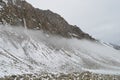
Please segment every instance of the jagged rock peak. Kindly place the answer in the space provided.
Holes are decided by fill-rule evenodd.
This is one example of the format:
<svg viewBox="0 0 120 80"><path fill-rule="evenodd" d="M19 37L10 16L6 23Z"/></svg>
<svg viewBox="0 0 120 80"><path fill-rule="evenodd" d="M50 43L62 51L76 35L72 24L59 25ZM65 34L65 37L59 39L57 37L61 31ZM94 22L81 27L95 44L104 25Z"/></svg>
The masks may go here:
<svg viewBox="0 0 120 80"><path fill-rule="evenodd" d="M0 14L0 22L3 24L9 24L14 26L18 26L20 25L24 26L24 20L22 19L25 19L27 28L32 29L34 29L41 30L41 29L46 32L49 33L53 34L58 35L69 38L74 37L81 39L86 38L86 39L95 40L92 37L85 33L76 26L71 25L64 20L64 18L63 18L59 15L49 10L42 10L35 8L30 4L28 3L24 0L0 0L0 7L1 5Z"/></svg>

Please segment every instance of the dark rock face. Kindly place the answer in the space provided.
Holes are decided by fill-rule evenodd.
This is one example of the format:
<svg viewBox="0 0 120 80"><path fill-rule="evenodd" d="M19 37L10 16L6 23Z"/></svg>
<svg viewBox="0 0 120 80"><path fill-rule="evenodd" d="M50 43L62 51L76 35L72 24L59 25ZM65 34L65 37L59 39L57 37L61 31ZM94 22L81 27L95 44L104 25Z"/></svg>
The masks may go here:
<svg viewBox="0 0 120 80"><path fill-rule="evenodd" d="M111 44L113 47L114 48L118 50L120 50L120 46L115 44Z"/></svg>
<svg viewBox="0 0 120 80"><path fill-rule="evenodd" d="M62 36L68 38L75 37L79 39L84 39L95 40L92 37L82 31L76 26L71 25L69 24L59 15L50 11L51 10L42 10L35 8L24 0L0 0L0 6L4 7L0 9L0 20L1 24L6 24L6 23L14 26L18 26L20 25L24 26L24 20L25 20L27 28L32 29L43 30L45 32L53 34Z"/></svg>

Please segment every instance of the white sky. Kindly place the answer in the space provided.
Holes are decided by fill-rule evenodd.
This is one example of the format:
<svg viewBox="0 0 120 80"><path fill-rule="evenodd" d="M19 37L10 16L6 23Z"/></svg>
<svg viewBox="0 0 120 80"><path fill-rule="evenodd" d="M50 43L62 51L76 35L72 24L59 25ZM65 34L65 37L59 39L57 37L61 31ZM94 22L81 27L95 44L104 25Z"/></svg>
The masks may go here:
<svg viewBox="0 0 120 80"><path fill-rule="evenodd" d="M29 2L35 7L42 9L49 9L54 12L59 14L67 20L70 24L79 26L83 31L88 33L94 37L101 40L108 42L117 43L119 42L120 44L120 0L26 0Z"/></svg>

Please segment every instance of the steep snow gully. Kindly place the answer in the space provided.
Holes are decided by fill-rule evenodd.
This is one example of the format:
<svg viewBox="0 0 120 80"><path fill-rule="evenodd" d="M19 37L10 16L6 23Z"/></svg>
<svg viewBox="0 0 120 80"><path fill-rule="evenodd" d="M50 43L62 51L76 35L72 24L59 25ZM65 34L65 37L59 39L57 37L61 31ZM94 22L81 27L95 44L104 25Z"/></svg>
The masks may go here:
<svg viewBox="0 0 120 80"><path fill-rule="evenodd" d="M108 45L96 41L96 42L85 40L79 40L75 38L69 39L54 35L47 34L42 31L32 30L27 30L20 27L17 27L3 26L1 24L0 29L0 76L10 75L15 74L36 73L48 72L49 73L63 73L86 71L90 71L95 73L110 74L120 74L120 51L116 50Z"/></svg>

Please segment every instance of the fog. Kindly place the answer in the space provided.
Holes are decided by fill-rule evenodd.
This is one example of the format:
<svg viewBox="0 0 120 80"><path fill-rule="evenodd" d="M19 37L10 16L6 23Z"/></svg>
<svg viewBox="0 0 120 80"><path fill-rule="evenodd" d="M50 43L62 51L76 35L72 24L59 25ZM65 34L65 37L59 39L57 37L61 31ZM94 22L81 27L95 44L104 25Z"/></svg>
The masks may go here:
<svg viewBox="0 0 120 80"><path fill-rule="evenodd" d="M66 62L66 60L70 62L76 63L78 64L74 66L80 65L78 66L82 68L81 69L95 72L97 69L97 74L98 72L99 71L103 71L105 72L100 72L98 73L103 73L103 74L110 70L110 73L112 70L117 73L113 73L115 74L120 74L120 51L116 50L109 45L107 45L103 43L81 39L72 38L70 39L62 37L61 36L48 34L43 31L39 30L32 30L21 27L0 26L0 48L3 49L10 51L14 53L14 55L20 55L22 58L21 53L22 55L26 55L24 53L20 52L18 52L21 47L23 47L23 43L25 42L24 46L26 46L25 50L26 49L28 51L29 55L33 55L31 57L35 60L37 60L44 64L45 61L46 66L48 63L46 62L49 62L49 66L54 64L54 65L58 64L59 61L63 61ZM40 56L43 54L46 55L51 61L45 57ZM18 48L17 49L14 45L19 46ZM14 51L15 51L17 52L21 54L17 54ZM38 49L39 46L40 48L41 49L39 50ZM59 58L57 57L62 56ZM20 45L22 46L20 47L19 44ZM35 46L32 46L33 44ZM43 52L45 53L40 53ZM10 45L11 43L11 47ZM30 45L31 43L32 45ZM52 55L52 59L51 58ZM63 64L62 62L61 64ZM76 67L75 69L77 69ZM44 47L43 46L44 44ZM40 51L41 50L43 51ZM33 57L34 56L36 57ZM51 62L52 61L52 64Z"/></svg>
<svg viewBox="0 0 120 80"><path fill-rule="evenodd" d="M102 42L102 44L100 40L100 42L98 41L92 41L84 39L71 38L71 39L63 37L59 35L55 35L55 34L53 35L49 33L48 35L46 32L45 32L41 30L38 30L26 29L24 27L20 26L19 27L17 26L18 27L13 26L15 27L11 26L13 27L9 26L0 26L1 30L5 31L4 30L9 32L9 31L16 35L17 36L21 37L29 41L32 40L33 40L39 43L39 42L42 43L46 44L47 46L51 46L57 49L59 49L66 48L64 49L71 48L69 49L74 48L78 49L81 48L85 47L83 48L89 49L89 48L93 50L101 52L100 48L104 50L101 51L111 51L110 53L112 53L112 49L113 51L117 51L115 50L111 47L112 46L108 44L107 46L106 43L107 42ZM109 50L110 48L111 50ZM105 52L107 53L109 52Z"/></svg>
<svg viewBox="0 0 120 80"><path fill-rule="evenodd" d="M35 7L42 9L49 9L56 13L60 14L63 17L71 24L76 25L82 29L83 31L88 33L94 37L101 40L112 43L117 44L119 44L120 42L120 24L120 0L74 0L76 1L68 0L34 0L36 1L30 0L26 0L29 2Z"/></svg>

